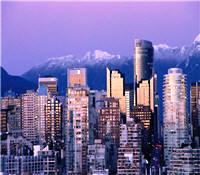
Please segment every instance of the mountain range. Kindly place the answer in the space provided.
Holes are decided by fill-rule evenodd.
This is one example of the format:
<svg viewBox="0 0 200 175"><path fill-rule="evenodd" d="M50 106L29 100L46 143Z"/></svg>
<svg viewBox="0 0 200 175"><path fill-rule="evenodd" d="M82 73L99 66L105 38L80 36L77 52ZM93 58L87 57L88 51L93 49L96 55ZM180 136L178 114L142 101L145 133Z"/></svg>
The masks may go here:
<svg viewBox="0 0 200 175"><path fill-rule="evenodd" d="M89 51L82 56L78 57L74 55L68 55L59 57L49 58L45 62L40 64L33 67L28 71L21 75L21 77L11 76L1 67L2 77L2 87L1 91L3 95L7 90L11 89L19 94L30 88L35 90L39 75L40 76L50 75L57 77L59 81L59 90L61 94L65 93L67 81L67 69L77 67L87 67L87 72L88 84L91 89L106 89L106 68L107 66L113 69L119 69L125 76L125 80L127 84L133 82L133 56L122 56L118 54L112 54L105 51L96 50L94 51ZM158 90L161 97L162 95L162 87L163 75L166 74L168 69L172 67L177 67L182 68L184 73L188 75L188 86L191 82L200 80L200 33L195 39L189 46L175 47L171 47L165 44L154 45L154 67L155 71L158 75ZM24 83L12 83L16 78Z"/></svg>

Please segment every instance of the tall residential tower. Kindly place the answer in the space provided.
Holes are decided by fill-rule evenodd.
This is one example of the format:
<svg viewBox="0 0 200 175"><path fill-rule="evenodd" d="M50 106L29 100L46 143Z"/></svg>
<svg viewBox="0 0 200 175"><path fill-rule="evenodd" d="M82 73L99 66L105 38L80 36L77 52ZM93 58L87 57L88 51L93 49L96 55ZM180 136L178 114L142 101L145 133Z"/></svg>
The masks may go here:
<svg viewBox="0 0 200 175"><path fill-rule="evenodd" d="M168 75L167 73L164 77L163 94L163 102L164 110L163 108L164 126L164 158L167 165L169 165L169 161L170 161L173 148L181 147L183 143L187 145L189 137L188 132L188 128L186 104L187 100L186 91L186 75L183 74L181 69L177 68L172 68L168 70Z"/></svg>

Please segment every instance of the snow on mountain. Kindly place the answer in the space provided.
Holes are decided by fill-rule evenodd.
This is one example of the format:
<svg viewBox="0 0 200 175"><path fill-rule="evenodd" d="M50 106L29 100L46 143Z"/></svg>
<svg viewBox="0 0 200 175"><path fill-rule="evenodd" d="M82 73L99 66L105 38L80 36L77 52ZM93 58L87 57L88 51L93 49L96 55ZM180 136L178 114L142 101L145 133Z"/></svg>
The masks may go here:
<svg viewBox="0 0 200 175"><path fill-rule="evenodd" d="M30 71L39 70L50 70L67 69L67 67L84 67L98 65L96 64L103 65L109 65L130 64L128 63L132 58L133 60L132 55L128 57L124 56L120 56L119 54L115 54L100 50L93 50L95 51L90 51L86 52L83 56L78 57L72 54L67 55L65 56L49 58L47 61L39 65L33 67ZM192 44L188 46L176 47L172 47L166 44L162 44L154 45L154 55L155 61L158 60L178 60L178 62L182 62L185 60L189 61L191 56L192 57L199 58L200 54L200 33L195 39Z"/></svg>
<svg viewBox="0 0 200 175"><path fill-rule="evenodd" d="M48 57L47 61L39 65L33 67L32 69L42 69L40 68L49 69L53 69L70 67L77 66L92 65L100 63L108 63L115 59L115 61L117 61L121 60L122 57L118 54L112 54L105 51L97 50L96 50L92 52L90 51L86 52L83 56L79 57L76 56L72 54L64 56L49 58Z"/></svg>
<svg viewBox="0 0 200 175"><path fill-rule="evenodd" d="M180 55L182 55L181 52L181 48L177 47L172 47L166 44L157 44L159 45L154 45L154 55L155 59L175 59L179 58L177 59L184 58Z"/></svg>
<svg viewBox="0 0 200 175"><path fill-rule="evenodd" d="M120 55L118 53L117 55L111 54L105 51L97 50L96 50L93 52L88 51L83 57L83 59L87 59L92 60L90 59L98 61L101 60L107 60L117 58L115 59L120 59Z"/></svg>
<svg viewBox="0 0 200 175"><path fill-rule="evenodd" d="M200 45L200 33L199 33L194 40L193 43L196 43L194 44L199 43Z"/></svg>
<svg viewBox="0 0 200 175"><path fill-rule="evenodd" d="M194 39L193 43L188 46L176 47L172 47L166 44L162 44L154 45L154 53L155 59L176 59L183 60L188 59L192 56L200 56L200 35L199 33L195 39Z"/></svg>

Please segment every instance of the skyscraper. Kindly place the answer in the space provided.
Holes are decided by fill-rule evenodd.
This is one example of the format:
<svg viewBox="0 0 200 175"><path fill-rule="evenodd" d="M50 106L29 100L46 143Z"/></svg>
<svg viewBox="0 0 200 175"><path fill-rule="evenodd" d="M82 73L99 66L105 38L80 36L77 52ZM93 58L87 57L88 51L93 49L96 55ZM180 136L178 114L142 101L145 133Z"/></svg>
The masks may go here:
<svg viewBox="0 0 200 175"><path fill-rule="evenodd" d="M119 145L119 134L120 118L120 114L119 99L117 99L113 97L107 97L103 99L102 100L100 106L99 112L98 125L98 138L102 140L106 147L106 168L109 169L109 174L115 174L117 171L117 148Z"/></svg>
<svg viewBox="0 0 200 175"><path fill-rule="evenodd" d="M108 98L106 98L104 99L102 108L100 109L99 122L98 126L99 134L99 138L103 140L104 140L106 136L111 136L111 137L117 145L119 142L119 132L120 118L119 101L119 100L112 97Z"/></svg>
<svg viewBox="0 0 200 175"><path fill-rule="evenodd" d="M40 86L45 85L48 89L49 93L52 95L57 95L58 93L58 79L55 77L48 76L46 77L39 77L38 82L38 86L40 89Z"/></svg>
<svg viewBox="0 0 200 175"><path fill-rule="evenodd" d="M98 120L99 112L98 112L101 107L100 108L102 100L106 97L106 93L105 91L91 90L90 89L89 96L89 138L90 142L88 143L93 144L96 137L97 139L98 137Z"/></svg>
<svg viewBox="0 0 200 175"><path fill-rule="evenodd" d="M154 134L156 132L154 126L154 116L149 106L137 105L139 106L134 106L133 110L131 113L130 117L134 119L136 121L140 123L141 121L142 129L142 151L144 155L144 158L148 160L149 161L151 161L151 158L152 144L154 144L154 139L155 141Z"/></svg>
<svg viewBox="0 0 200 175"><path fill-rule="evenodd" d="M76 85L83 86L87 86L87 72L85 68L75 68L71 69L68 69L67 71L68 87L74 87Z"/></svg>
<svg viewBox="0 0 200 175"><path fill-rule="evenodd" d="M136 39L135 41L134 66L134 102L135 106L139 105L150 106L151 110L154 111L154 105L155 91L155 87L157 79L157 77L153 72L153 58L154 52L152 44L150 41Z"/></svg>
<svg viewBox="0 0 200 175"><path fill-rule="evenodd" d="M36 143L38 138L37 137L38 120L37 115L36 97L36 93L33 91L27 91L26 93L22 95L22 128L23 136L28 140L34 143Z"/></svg>
<svg viewBox="0 0 200 175"><path fill-rule="evenodd" d="M124 113L126 112L125 101L125 80L121 72L117 70L110 70L109 68L105 69L107 70L107 97L111 97L118 98L119 100L120 107L120 111Z"/></svg>
<svg viewBox="0 0 200 175"><path fill-rule="evenodd" d="M131 116L138 119L143 125L144 126L142 130L142 150L145 158L149 161L151 161L152 157L151 155L153 150L152 149L152 144L155 144L158 140L158 134L157 134L159 130L158 126L158 104L156 104L157 92L157 76L154 72L153 66L154 60L154 49L152 43L149 41L137 39L135 40L134 59L134 108L132 113Z"/></svg>
<svg viewBox="0 0 200 175"><path fill-rule="evenodd" d="M39 143L41 144L45 143L45 105L47 104L47 100L49 95L47 87L44 85L42 85L38 88L37 93L37 104L36 102L37 109L38 125L38 129Z"/></svg>
<svg viewBox="0 0 200 175"><path fill-rule="evenodd" d="M86 174L87 172L87 146L89 142L89 90L86 88L81 86L78 86L74 87L68 87L67 91L66 118L67 116L66 127L66 151L66 168L67 174Z"/></svg>
<svg viewBox="0 0 200 175"><path fill-rule="evenodd" d="M60 102L56 97L53 97L47 100L47 104L45 106L45 139L47 144L55 150L57 150L60 148L61 144L61 137L62 129L61 125L62 113L62 106Z"/></svg>
<svg viewBox="0 0 200 175"><path fill-rule="evenodd" d="M191 113L192 123L193 133L193 137L197 146L200 146L200 82L196 82L191 84L190 95L190 105Z"/></svg>
<svg viewBox="0 0 200 175"><path fill-rule="evenodd" d="M186 104L187 100L186 91L186 75L183 74L181 69L177 68L172 68L168 70L168 75L167 73L164 77L163 94L163 102L164 110L163 108L164 126L164 158L167 166L168 165L171 158L171 155L173 148L181 147L182 144L187 144L188 142L189 137L188 132L188 126Z"/></svg>
<svg viewBox="0 0 200 175"><path fill-rule="evenodd" d="M153 72L153 47L151 42L149 41L136 39L135 42L135 50L134 67L134 78L136 83L138 83L142 81L143 80L150 80L152 76Z"/></svg>
<svg viewBox="0 0 200 175"><path fill-rule="evenodd" d="M140 175L141 173L142 154L141 141L141 129L140 124L136 124L133 119L128 118L128 120L126 124L121 124L120 127L120 145L118 151L117 173L117 174L121 175L125 174L128 175L132 175L132 174L136 175Z"/></svg>

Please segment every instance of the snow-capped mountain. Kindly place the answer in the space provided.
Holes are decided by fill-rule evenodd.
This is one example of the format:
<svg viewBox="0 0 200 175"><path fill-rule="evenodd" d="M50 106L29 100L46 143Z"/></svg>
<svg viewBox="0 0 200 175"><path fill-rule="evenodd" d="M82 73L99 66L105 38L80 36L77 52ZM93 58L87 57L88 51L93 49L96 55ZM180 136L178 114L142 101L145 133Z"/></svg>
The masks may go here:
<svg viewBox="0 0 200 175"><path fill-rule="evenodd" d="M86 67L88 70L88 81L90 87L96 89L100 89L105 88L105 80L106 76L105 72L106 66L110 66L111 68L115 68L119 69L124 73L126 78L126 82L133 82L133 56L122 56L118 54L110 53L105 51L99 50L95 50L93 51L89 51L84 54L80 58L72 54L64 56L52 58L47 59L47 61L39 65L35 66L21 76L33 82L37 82L39 76L47 75L52 75L58 77L61 85L63 88L66 87L66 78L67 68L78 67ZM167 73L167 69L171 67L179 67L183 69L185 73L197 72L195 76L191 76L191 80L194 81L200 73L198 72L200 69L199 67L200 63L200 33L189 46L176 47L172 47L166 44L162 44L154 45L154 63L155 71L158 72L158 75L162 81L163 74Z"/></svg>
<svg viewBox="0 0 200 175"><path fill-rule="evenodd" d="M30 70L33 71L41 71L39 70L47 71L61 69L66 69L69 67L81 67L89 65L104 64L104 65L114 61L114 62L118 62L123 61L124 58L126 59L126 57L121 57L119 54L112 54L105 51L97 50L94 51L90 51L86 52L83 56L79 57L76 56L71 54L64 56L48 58L47 61L41 64L35 66Z"/></svg>
<svg viewBox="0 0 200 175"><path fill-rule="evenodd" d="M183 60L195 55L198 56L200 55L200 34L198 35L197 35L192 44L188 46L176 47L172 47L166 44L162 44L154 45L154 57L157 59L176 59Z"/></svg>
<svg viewBox="0 0 200 175"><path fill-rule="evenodd" d="M76 55L71 54L64 56L48 58L47 61L32 68L31 71L41 69L44 71L54 70L59 68L60 69L65 69L69 67L75 67L73 66L84 67L82 66L101 64L106 65L110 63L114 62L117 64L125 62L128 60L132 59L132 56L122 56L118 54L109 53L105 51L99 50L93 50L95 51L90 51L86 52L83 56L79 57L75 56ZM182 61L194 55L198 56L199 54L200 56L200 34L199 34L190 46L174 47L172 47L166 44L162 44L154 45L154 56L155 60L164 60L169 59ZM26 75L29 71L25 73Z"/></svg>

